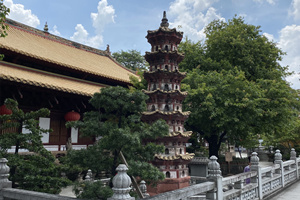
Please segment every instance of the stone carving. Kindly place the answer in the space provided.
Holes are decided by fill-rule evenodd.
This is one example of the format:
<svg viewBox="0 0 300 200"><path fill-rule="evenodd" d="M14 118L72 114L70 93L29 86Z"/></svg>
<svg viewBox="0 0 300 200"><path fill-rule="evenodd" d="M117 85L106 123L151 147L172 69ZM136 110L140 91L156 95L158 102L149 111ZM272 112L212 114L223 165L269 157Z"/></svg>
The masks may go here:
<svg viewBox="0 0 300 200"><path fill-rule="evenodd" d="M294 148L292 148L290 154L290 160L295 160L296 158L296 152Z"/></svg>
<svg viewBox="0 0 300 200"><path fill-rule="evenodd" d="M0 191L3 188L7 188L12 187L11 185L11 181L8 180L9 174L10 169L8 165L7 167L7 162L8 162L6 158L1 158L0 161Z"/></svg>
<svg viewBox="0 0 300 200"><path fill-rule="evenodd" d="M255 152L254 151L251 155L251 160L250 158L251 166L251 167L254 166L256 167L259 166L259 157L256 155L259 155Z"/></svg>
<svg viewBox="0 0 300 200"><path fill-rule="evenodd" d="M282 153L281 155L280 150L276 150L275 153L274 160L275 158L275 164L276 162L277 161L282 161Z"/></svg>
<svg viewBox="0 0 300 200"><path fill-rule="evenodd" d="M93 181L93 177L92 170L89 169L86 175L85 180L86 181Z"/></svg>
<svg viewBox="0 0 300 200"><path fill-rule="evenodd" d="M110 200L116 200L120 199L125 200L134 200L135 198L130 196L129 191L130 193L131 187L130 189L131 184L131 180L129 176L127 174L128 169L126 165L124 164L120 164L116 169L118 172L116 176L115 175L112 181L113 185L113 187L112 189L114 193L112 197L107 199Z"/></svg>
<svg viewBox="0 0 300 200"><path fill-rule="evenodd" d="M140 183L140 189L144 197L150 197L150 196L147 192L147 188L146 183L143 179Z"/></svg>
<svg viewBox="0 0 300 200"><path fill-rule="evenodd" d="M216 177L221 176L220 164L217 161L218 158L215 156L211 156L210 158L210 162L208 164L208 178Z"/></svg>

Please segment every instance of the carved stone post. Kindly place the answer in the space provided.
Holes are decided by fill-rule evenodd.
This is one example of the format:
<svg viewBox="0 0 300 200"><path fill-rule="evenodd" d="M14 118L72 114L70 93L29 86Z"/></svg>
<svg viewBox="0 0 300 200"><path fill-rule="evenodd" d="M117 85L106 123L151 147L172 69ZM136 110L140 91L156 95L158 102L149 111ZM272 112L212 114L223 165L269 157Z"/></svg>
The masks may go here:
<svg viewBox="0 0 300 200"><path fill-rule="evenodd" d="M5 158L1 158L0 161L0 191L3 188L11 188L12 186L12 182L8 180L10 168L7 165L8 160Z"/></svg>
<svg viewBox="0 0 300 200"><path fill-rule="evenodd" d="M217 161L218 158L216 156L212 156L210 157L210 161L208 164L208 180L210 180L216 182L217 189L216 187L214 191L207 192L206 197L207 199L211 199L223 200L223 193L222 178L223 178L221 174L220 165Z"/></svg>
<svg viewBox="0 0 300 200"><path fill-rule="evenodd" d="M276 174L277 173L281 175L281 183L283 188L285 184L284 177L284 170L282 158L282 153L281 155L280 150L277 149L275 152L274 159L274 164L279 164L280 166L279 170L276 170Z"/></svg>
<svg viewBox="0 0 300 200"><path fill-rule="evenodd" d="M142 193L144 197L150 197L150 196L147 192L147 188L146 183L143 179L140 183L140 186L139 186Z"/></svg>
<svg viewBox="0 0 300 200"><path fill-rule="evenodd" d="M251 183L258 183L258 189L257 193L259 197L259 199L262 199L263 198L262 187L262 178L261 169L259 165L259 157L256 155L259 155L255 152L253 152L251 156L250 162L251 164L250 170L253 171L257 171L257 177L251 177Z"/></svg>
<svg viewBox="0 0 300 200"><path fill-rule="evenodd" d="M290 154L290 160L295 160L296 158L296 152L294 148L292 148Z"/></svg>
<svg viewBox="0 0 300 200"><path fill-rule="evenodd" d="M93 175L91 170L89 169L86 175L85 180L86 181L92 182L93 180Z"/></svg>
<svg viewBox="0 0 300 200"><path fill-rule="evenodd" d="M131 181L130 177L126 173L128 169L125 164L120 164L117 168L116 170L118 171L117 175L114 177L112 182L114 187L112 189L114 193L112 197L110 198L107 199L109 200L134 200L135 198L130 196L129 191L130 193L131 187L130 189Z"/></svg>
<svg viewBox="0 0 300 200"><path fill-rule="evenodd" d="M296 152L294 148L292 148L291 151L290 156L290 160L294 160L295 162L294 166L293 164L292 167L296 169L296 178L299 179L299 171L298 170L299 168L297 160L297 156Z"/></svg>

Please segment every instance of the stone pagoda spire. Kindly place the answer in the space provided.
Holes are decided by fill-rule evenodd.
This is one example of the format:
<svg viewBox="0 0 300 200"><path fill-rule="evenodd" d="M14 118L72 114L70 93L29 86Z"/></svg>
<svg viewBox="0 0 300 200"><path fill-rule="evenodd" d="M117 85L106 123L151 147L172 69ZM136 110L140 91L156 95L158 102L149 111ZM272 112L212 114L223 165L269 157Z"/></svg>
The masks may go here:
<svg viewBox="0 0 300 200"><path fill-rule="evenodd" d="M168 27L169 25L168 20L166 16L166 11L164 11L163 14L162 23L161 21L160 27Z"/></svg>
<svg viewBox="0 0 300 200"><path fill-rule="evenodd" d="M183 32L178 32L175 28L170 30L168 21L165 10L163 16L159 29L153 31L149 31L146 37L151 46L151 52L146 52L145 58L150 65L149 71L144 73L144 78L148 83L148 87L146 91L144 91L149 97L147 104L147 111L143 113L142 120L151 123L159 119L164 119L169 126L169 134L167 137L156 139L155 143L165 145L165 151L163 154L155 155L155 159L152 163L156 166L165 174L167 180L160 182L156 188L148 188L150 193L155 194L177 189L185 187L189 185L188 163L193 158L194 154L190 154L186 152L186 144L192 132L186 132L184 128L184 122L188 117L190 112L182 112L182 103L188 93L184 92L181 92L181 81L186 75L186 73L179 72L178 67L179 63L183 60L184 56L177 51L177 47L183 36Z"/></svg>

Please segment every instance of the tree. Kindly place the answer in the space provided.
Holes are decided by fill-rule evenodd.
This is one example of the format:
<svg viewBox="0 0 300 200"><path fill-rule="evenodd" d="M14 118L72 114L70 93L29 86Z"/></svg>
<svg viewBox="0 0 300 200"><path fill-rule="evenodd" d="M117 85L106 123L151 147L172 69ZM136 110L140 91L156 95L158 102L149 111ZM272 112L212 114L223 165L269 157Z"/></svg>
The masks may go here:
<svg viewBox="0 0 300 200"><path fill-rule="evenodd" d="M128 163L129 167L128 175L137 176L149 182L161 180L165 177L160 171L149 162L153 159L155 154L164 151L163 146L152 143L143 144L143 140L165 136L168 134L168 126L164 121L159 120L150 125L141 121L141 115L146 107L145 99L148 97L139 90L132 91L118 86L116 87L109 87L101 89L101 93L95 93L90 102L95 110L85 113L82 122L77 122L69 123L70 126L80 127L81 132L86 136L90 136L100 138L93 146L85 150L76 151L71 150L67 156L70 163L79 165L86 169L91 168L95 174L99 173L104 170L109 172L113 177L116 173L115 170L120 162L119 155L122 151ZM79 154L84 155L84 158L79 159Z"/></svg>
<svg viewBox="0 0 300 200"><path fill-rule="evenodd" d="M264 134L267 135L278 135L281 133L288 133L295 123L299 106L298 95L283 78L288 74L285 67L280 66L278 62L284 54L281 50L277 48L275 43L268 41L266 37L260 34L260 27L246 24L243 19L239 17L225 22L219 20L211 22L206 28L206 41L200 45L187 40L181 44L179 49L183 50L186 55L189 50L197 49L198 55L191 62L188 56L183 62L182 69L190 72L184 80L183 88L187 90L189 94L185 102L185 108L192 111L192 112L186 123L186 127L203 136L209 144L209 155L218 155L218 151L222 142L226 139L232 142L239 141L244 141L250 135ZM192 63L193 70L187 63Z"/></svg>
<svg viewBox="0 0 300 200"><path fill-rule="evenodd" d="M61 178L61 167L54 163L55 159L53 155L44 148L41 140L42 134L51 130L45 130L40 128L38 122L39 117L45 117L49 115L49 110L44 108L37 111L25 112L18 108L18 103L11 99L5 99L5 106L13 112L9 115L1 115L0 118L0 156L8 159L8 164L11 168L10 173L10 179L13 183L13 187L18 187L23 189L56 194L60 192L60 188L68 185L69 181L65 178ZM29 151L29 153L25 155L20 155L19 150L21 149ZM15 146L14 154L7 153L8 150L12 148L12 146ZM26 133L23 133L23 129L27 129Z"/></svg>
<svg viewBox="0 0 300 200"><path fill-rule="evenodd" d="M120 63L126 67L135 71L140 70L145 70L147 65L145 59L138 50L131 50L125 51L121 50L121 51L113 53L112 56Z"/></svg>
<svg viewBox="0 0 300 200"><path fill-rule="evenodd" d="M9 14L10 10L10 9L6 7L3 3L3 0L0 0L0 23L1 27L0 32L0 37L5 37L7 36L7 32L6 32L8 28L8 25L5 24L6 16ZM0 60L2 60L4 56L3 54L0 54Z"/></svg>

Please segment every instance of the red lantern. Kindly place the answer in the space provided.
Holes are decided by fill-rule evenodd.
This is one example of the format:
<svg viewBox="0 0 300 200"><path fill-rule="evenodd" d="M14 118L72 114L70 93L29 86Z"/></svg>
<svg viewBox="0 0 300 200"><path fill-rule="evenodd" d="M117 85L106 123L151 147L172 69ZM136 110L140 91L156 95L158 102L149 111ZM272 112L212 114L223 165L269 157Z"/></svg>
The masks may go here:
<svg viewBox="0 0 300 200"><path fill-rule="evenodd" d="M78 121L80 118L80 114L76 112L72 111L67 113L66 113L64 117L65 120L68 121Z"/></svg>
<svg viewBox="0 0 300 200"><path fill-rule="evenodd" d="M12 114L12 110L8 109L5 105L1 105L3 106L0 106L0 115L11 115Z"/></svg>

